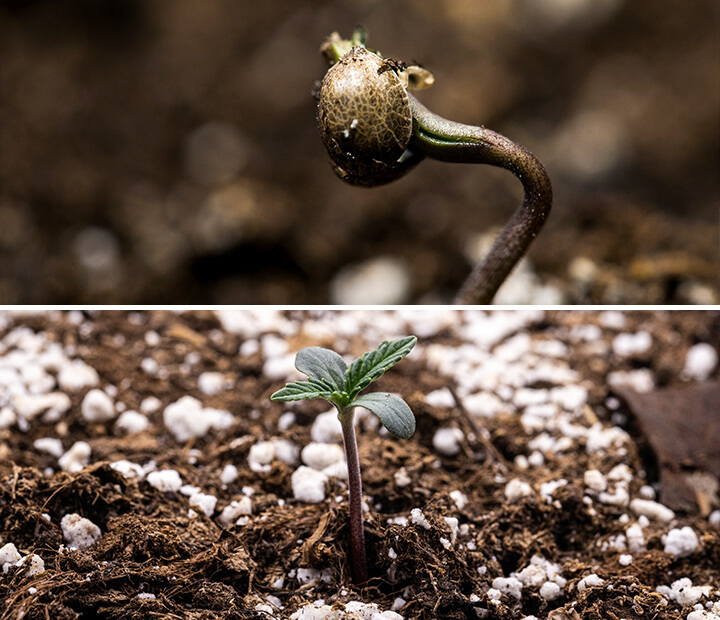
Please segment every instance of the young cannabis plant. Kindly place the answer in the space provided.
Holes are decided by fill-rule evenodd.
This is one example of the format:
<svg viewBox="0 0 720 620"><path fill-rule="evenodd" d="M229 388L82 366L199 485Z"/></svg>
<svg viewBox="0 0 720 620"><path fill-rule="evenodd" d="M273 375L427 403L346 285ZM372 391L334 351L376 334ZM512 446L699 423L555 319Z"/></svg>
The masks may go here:
<svg viewBox="0 0 720 620"><path fill-rule="evenodd" d="M524 199L495 241L484 261L473 270L459 292L455 301L462 304L488 304L543 227L552 207L552 188L544 167L530 152L503 136L483 127L460 124L440 117L423 106L409 91L424 89L433 84L434 78L426 69L386 58L365 47L367 32L358 27L347 41L334 32L320 48L329 65L318 94L318 123L322 140L332 161L335 172L345 182L366 187L373 187L399 179L426 157L448 162L489 164L507 169L521 181L524 189Z"/></svg>
<svg viewBox="0 0 720 620"><path fill-rule="evenodd" d="M272 395L271 401L290 401L321 398L327 400L336 407L341 424L348 471L350 533L350 559L354 583L366 583L368 576L362 513L362 489L360 469L354 423L354 408L360 406L372 412L391 434L406 440L415 432L415 421L412 411L405 401L391 393L374 392L362 395L358 394L409 353L418 341L415 335L396 340L382 342L377 349L368 352L351 363L349 367L338 353L322 347L310 347L299 350L294 364L298 370L308 376L308 380L291 383Z"/></svg>

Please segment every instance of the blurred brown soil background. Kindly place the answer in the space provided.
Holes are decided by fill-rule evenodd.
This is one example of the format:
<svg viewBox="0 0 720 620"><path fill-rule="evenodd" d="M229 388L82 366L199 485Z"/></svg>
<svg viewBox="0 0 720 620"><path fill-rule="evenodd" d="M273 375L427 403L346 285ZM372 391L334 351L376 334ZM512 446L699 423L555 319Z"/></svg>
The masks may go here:
<svg viewBox="0 0 720 620"><path fill-rule="evenodd" d="M507 171L427 161L399 182L372 190L346 186L334 176L316 130L313 85L326 71L318 47L333 29L345 36L360 22L370 30L368 45L393 58L419 62L435 74L435 85L418 96L433 112L460 122L485 125L528 147L546 164L557 196L549 223L529 253L533 286L550 287L551 295L522 300L573 303L716 303L718 299L718 207L720 203L720 4L714 0L609 0L589 4L558 0L439 0L371 1L121 0L11 1L0 1L0 303L341 303L336 286L346 267L383 256L400 274L388 302L448 302L471 268L467 245L504 224L522 195L520 185Z"/></svg>

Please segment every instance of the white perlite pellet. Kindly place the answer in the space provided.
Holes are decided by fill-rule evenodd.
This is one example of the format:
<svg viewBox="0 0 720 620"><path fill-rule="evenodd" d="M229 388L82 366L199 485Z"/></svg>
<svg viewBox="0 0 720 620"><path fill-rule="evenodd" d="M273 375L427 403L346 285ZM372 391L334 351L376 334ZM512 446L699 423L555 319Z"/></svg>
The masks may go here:
<svg viewBox="0 0 720 620"><path fill-rule="evenodd" d="M612 427L604 428L599 422L588 429L586 444L586 450L588 454L607 451L610 447L619 448L625 443L630 441L630 437L625 431L618 427Z"/></svg>
<svg viewBox="0 0 720 620"><path fill-rule="evenodd" d="M196 492L190 496L189 501L190 506L196 506L201 509L206 516L210 517L213 515L218 498L213 495Z"/></svg>
<svg viewBox="0 0 720 620"><path fill-rule="evenodd" d="M72 360L71 362L63 364L59 369L57 377L58 384L61 389L66 391L77 392L85 388L97 386L99 383L99 377L97 371L80 360Z"/></svg>
<svg viewBox="0 0 720 620"><path fill-rule="evenodd" d="M435 390L425 395L425 400L428 405L434 407L451 407L455 406L455 400L452 395L451 391L447 388L440 388L442 389Z"/></svg>
<svg viewBox="0 0 720 620"><path fill-rule="evenodd" d="M410 485L412 482L412 480L408 474L406 468L402 467L393 474L396 486L401 488Z"/></svg>
<svg viewBox="0 0 720 620"><path fill-rule="evenodd" d="M309 603L301 607L290 616L290 620L342 620L350 617L362 620L404 620L404 616L394 611L380 611L379 607L374 603L365 603L357 601L351 601L345 604L345 609L334 609L323 602Z"/></svg>
<svg viewBox="0 0 720 620"><path fill-rule="evenodd" d="M12 567L20 567L29 562L29 566L26 572L26 576L32 576L44 572L45 569L44 562L40 556L31 553L23 557L13 543L6 543L0 550L0 564L3 573L7 573Z"/></svg>
<svg viewBox="0 0 720 620"><path fill-rule="evenodd" d="M657 502L650 500L646 500L635 498L630 503L630 508L633 513L637 515L645 515L648 519L666 523L668 523L675 518L674 512L669 508Z"/></svg>
<svg viewBox="0 0 720 620"><path fill-rule="evenodd" d="M686 620L720 620L720 606L717 610L718 613L707 611L701 609L697 609L689 613Z"/></svg>
<svg viewBox="0 0 720 620"><path fill-rule="evenodd" d="M277 597L273 595L266 595L266 600L275 608L279 609L283 609L284 607L282 604L281 600Z"/></svg>
<svg viewBox="0 0 720 620"><path fill-rule="evenodd" d="M0 550L0 564L4 573L7 573L11 567L16 566L22 557L13 543L6 543Z"/></svg>
<svg viewBox="0 0 720 620"><path fill-rule="evenodd" d="M64 538L71 548L86 549L102 537L100 528L87 518L82 517L76 513L72 513L64 516L61 521L61 527Z"/></svg>
<svg viewBox="0 0 720 620"><path fill-rule="evenodd" d="M598 321L603 327L620 330L626 325L626 317L622 312L615 310L602 311L598 316Z"/></svg>
<svg viewBox="0 0 720 620"><path fill-rule="evenodd" d="M542 453L538 451L533 451L527 458L528 464L533 467L538 468L543 466L545 462L545 459Z"/></svg>
<svg viewBox="0 0 720 620"><path fill-rule="evenodd" d="M613 467L607 475L608 480L613 481L620 481L628 483L633 480L633 476L632 472L628 466L624 463Z"/></svg>
<svg viewBox="0 0 720 620"><path fill-rule="evenodd" d="M553 600L562 594L562 588L568 581L562 576L560 565L551 562L539 555L534 555L531 559L529 564L519 571L512 572L507 580L498 577L493 583L493 588L504 593L510 593L509 588L520 593L518 587L529 586L540 587L540 595L547 601ZM480 574L485 574L479 570Z"/></svg>
<svg viewBox="0 0 720 620"><path fill-rule="evenodd" d="M376 305L389 305L406 303L410 292L411 279L409 267L405 261L395 256L388 255L368 258L365 262L356 263L342 268L333 278L330 284L330 300L332 304L345 305L367 304Z"/></svg>
<svg viewBox="0 0 720 620"><path fill-rule="evenodd" d="M179 491L183 484L179 473L175 470L170 469L168 470L154 471L149 473L146 478L148 483L152 486L163 492L175 492Z"/></svg>
<svg viewBox="0 0 720 620"><path fill-rule="evenodd" d="M624 551L627 549L626 540L626 536L622 534L612 535L608 537L607 541L602 542L598 540L597 545L603 550L610 549L618 551Z"/></svg>
<svg viewBox="0 0 720 620"><path fill-rule="evenodd" d="M278 420L278 430L281 432L290 428L295 424L296 419L296 415L292 412L284 412Z"/></svg>
<svg viewBox="0 0 720 620"><path fill-rule="evenodd" d="M509 502L516 502L523 497L529 496L533 494L533 490L530 484L517 478L512 478L506 485L504 493Z"/></svg>
<svg viewBox="0 0 720 620"><path fill-rule="evenodd" d="M323 443L311 442L302 449L301 454L301 460L305 465L314 469L320 471L334 464L344 462L344 450L340 445L332 443Z"/></svg>
<svg viewBox="0 0 720 620"><path fill-rule="evenodd" d="M104 422L113 419L116 414L114 404L110 397L103 391L98 389L92 389L84 396L81 406L81 412L84 419L90 422Z"/></svg>
<svg viewBox="0 0 720 620"><path fill-rule="evenodd" d="M226 464L220 474L220 479L222 483L226 485L230 484L236 480L238 476L238 471L237 467L233 464Z"/></svg>
<svg viewBox="0 0 720 620"><path fill-rule="evenodd" d="M488 599L490 603L497 604L501 603L502 593L497 589L492 587L487 590L486 594Z"/></svg>
<svg viewBox="0 0 720 620"><path fill-rule="evenodd" d="M613 492L602 492L598 494L598 501L604 504L608 505L627 506L630 499L627 483L622 481L616 484Z"/></svg>
<svg viewBox="0 0 720 620"><path fill-rule="evenodd" d="M141 401L140 406L140 411L147 414L153 413L159 410L162 406L162 402L156 397L152 396L148 396Z"/></svg>
<svg viewBox="0 0 720 620"><path fill-rule="evenodd" d="M294 498L298 500L310 503L317 503L325 500L325 487L328 477L323 473L305 465L302 465L295 470L291 477Z"/></svg>
<svg viewBox="0 0 720 620"><path fill-rule="evenodd" d="M292 466L297 465L299 458L300 451L297 445L295 445L291 440L274 438L271 440L275 449L275 457L282 462Z"/></svg>
<svg viewBox="0 0 720 620"><path fill-rule="evenodd" d="M347 465L344 460L329 465L321 470L327 477L332 478L336 478L346 480L348 479L348 472Z"/></svg>
<svg viewBox="0 0 720 620"><path fill-rule="evenodd" d="M647 393L654 389L655 385L655 381L654 376L651 370L647 368L640 368L626 371L622 370L609 372L606 378L608 384L612 387L628 387L639 393Z"/></svg>
<svg viewBox="0 0 720 620"><path fill-rule="evenodd" d="M284 380L290 381L300 378L299 371L294 367L295 354L289 353L279 357L273 357L266 360L263 366L263 375L275 381Z"/></svg>
<svg viewBox="0 0 720 620"><path fill-rule="evenodd" d="M427 520L423 512L420 508L412 508L410 515L410 520L414 523L428 530L431 529L431 525Z"/></svg>
<svg viewBox="0 0 720 620"><path fill-rule="evenodd" d="M248 463L252 471L261 472L270 471L272 462L275 457L275 444L270 441L260 441L252 445L248 454Z"/></svg>
<svg viewBox="0 0 720 620"><path fill-rule="evenodd" d="M614 353L622 357L626 357L646 352L652 347L652 339L649 333L645 331L641 331L636 333L623 333L619 334L613 339L612 346Z"/></svg>
<svg viewBox="0 0 720 620"><path fill-rule="evenodd" d="M220 430L225 429L232 425L234 418L229 412L210 408L204 408L198 400L190 396L183 396L177 401L167 406L163 413L163 423L178 441L186 441L194 437L203 437L210 429Z"/></svg>
<svg viewBox="0 0 720 620"><path fill-rule="evenodd" d="M459 520L455 517L443 517L450 529L451 535L450 543L453 545L455 544L459 530Z"/></svg>
<svg viewBox="0 0 720 620"><path fill-rule="evenodd" d="M125 459L121 459L110 464L113 469L121 473L125 477L130 479L135 478L141 480L145 477L145 471L142 466Z"/></svg>
<svg viewBox="0 0 720 620"><path fill-rule="evenodd" d="M629 551L635 552L645 551L645 541L643 531L639 522L632 525L627 528L625 534Z"/></svg>
<svg viewBox="0 0 720 620"><path fill-rule="evenodd" d="M146 373L151 376L158 376L158 372L160 368L158 362L152 358L147 357L141 360L140 364L140 368Z"/></svg>
<svg viewBox="0 0 720 620"><path fill-rule="evenodd" d="M62 443L60 439L49 437L37 438L33 443L34 448L39 451L48 453L57 458L61 457L64 451Z"/></svg>
<svg viewBox="0 0 720 620"><path fill-rule="evenodd" d="M523 585L521 581L514 577L496 577L492 583L492 588L500 592L500 593L510 595L517 599L521 599Z"/></svg>
<svg viewBox="0 0 720 620"><path fill-rule="evenodd" d="M223 374L219 372L211 372L209 371L201 373L198 377L198 388L203 394L210 395L216 395L224 390L227 382Z"/></svg>
<svg viewBox="0 0 720 620"><path fill-rule="evenodd" d="M91 452L91 447L87 442L79 441L72 444L74 445L58 459L58 463L63 471L72 473L80 471L89 463Z"/></svg>
<svg viewBox="0 0 720 620"><path fill-rule="evenodd" d="M141 432L147 430L150 424L148 418L143 414L133 410L127 410L122 413L115 422L115 428L123 433L129 434Z"/></svg>
<svg viewBox="0 0 720 620"><path fill-rule="evenodd" d="M468 505L468 500L464 493L459 490L454 490L448 493L458 509L458 510L462 510Z"/></svg>
<svg viewBox="0 0 720 620"><path fill-rule="evenodd" d="M464 399L463 403L468 412L475 416L484 417L492 417L501 412L506 410L510 407L496 396L486 392L477 392L469 395Z"/></svg>
<svg viewBox="0 0 720 620"><path fill-rule="evenodd" d="M0 407L0 429L9 428L18 422L18 418L15 412L9 407Z"/></svg>
<svg viewBox="0 0 720 620"><path fill-rule="evenodd" d="M233 309L219 309L215 311L217 317L220 321L223 329L247 338L254 338L267 331L276 332L287 336L293 334L297 331L297 326L289 319L283 316L280 310L269 308L262 308L261 310L245 309L241 310Z"/></svg>
<svg viewBox="0 0 720 620"><path fill-rule="evenodd" d="M196 486L189 484L185 484L180 487L179 492L189 498L193 495L200 492L200 488Z"/></svg>
<svg viewBox="0 0 720 620"><path fill-rule="evenodd" d="M683 376L690 379L701 381L708 379L718 363L718 353L712 346L706 343L698 343L690 348L686 355L685 364L683 372Z"/></svg>
<svg viewBox="0 0 720 620"><path fill-rule="evenodd" d="M376 603L366 603L358 601L351 601L345 604L345 611L350 614L352 612L364 620L402 620L402 616L399 614L392 611L387 611L381 612Z"/></svg>
<svg viewBox="0 0 720 620"><path fill-rule="evenodd" d="M672 554L677 557L685 557L690 555L697 549L699 542L697 535L692 528L686 526L678 529L671 529L668 534L662 537L662 541L664 545L664 552Z"/></svg>
<svg viewBox="0 0 720 620"><path fill-rule="evenodd" d="M311 437L314 442L323 444L341 442L343 437L342 426L337 415L337 410L333 409L320 414L316 417L311 428Z"/></svg>
<svg viewBox="0 0 720 620"><path fill-rule="evenodd" d="M600 586L604 583L604 579L600 578L597 574L593 573L588 575L579 581L576 588L581 591L589 587L596 587Z"/></svg>
<svg viewBox="0 0 720 620"><path fill-rule="evenodd" d="M16 566L20 567L27 563L29 566L26 573L27 576L31 576L45 572L45 567L44 560L36 554L31 553L23 557L17 562Z"/></svg>
<svg viewBox="0 0 720 620"><path fill-rule="evenodd" d="M559 597L562 591L559 585L555 583L547 581L549 582L544 582L540 589L540 596L547 601L551 601Z"/></svg>
<svg viewBox="0 0 720 620"><path fill-rule="evenodd" d="M223 509L219 517L220 522L227 526L230 522L235 521L241 516L252 514L252 502L251 498L247 496L243 496L238 500L234 500L227 506Z"/></svg>
<svg viewBox="0 0 720 620"><path fill-rule="evenodd" d="M541 405L547 403L549 399L549 391L546 389L539 389L521 388L516 390L513 396L513 403L519 408ZM550 408L551 415L557 412L555 408Z"/></svg>
<svg viewBox="0 0 720 620"><path fill-rule="evenodd" d="M655 500L656 494L655 489L650 485L644 485L640 487L640 488L638 493L641 499L650 500Z"/></svg>
<svg viewBox="0 0 720 620"><path fill-rule="evenodd" d="M588 392L585 387L578 385L565 385L565 386L553 388L549 394L551 402L555 403L566 411L575 411L581 408L587 402L588 396Z"/></svg>
<svg viewBox="0 0 720 620"><path fill-rule="evenodd" d="M289 349L289 345L286 339L280 336L273 334L266 334L261 337L260 341L264 357L269 358L282 356L287 353Z"/></svg>
<svg viewBox="0 0 720 620"><path fill-rule="evenodd" d="M567 485L567 479L560 479L558 480L552 480L541 484L540 495L548 502L552 502L552 495L554 491L563 486Z"/></svg>
<svg viewBox="0 0 720 620"><path fill-rule="evenodd" d="M432 441L434 449L441 454L448 457L457 455L461 449L461 442L464 437L464 433L460 429L453 427L447 427L436 430Z"/></svg>
<svg viewBox="0 0 720 620"><path fill-rule="evenodd" d="M61 392L49 392L51 393L33 394L19 394L13 397L12 402L13 408L16 413L26 420L31 420L40 414L44 414L42 418L46 421L56 421L71 408L71 400L67 395Z"/></svg>
<svg viewBox="0 0 720 620"><path fill-rule="evenodd" d="M656 591L681 606L688 605L693 605L700 601L703 596L708 597L711 592L710 586L693 586L692 581L688 578L682 578L673 582L669 587L665 585L657 586Z"/></svg>
<svg viewBox="0 0 720 620"><path fill-rule="evenodd" d="M310 584L318 580L321 576L321 571L317 569L313 568L307 568L303 567L298 569L297 570L296 577L298 581L301 585L305 585Z"/></svg>
<svg viewBox="0 0 720 620"><path fill-rule="evenodd" d="M597 492L602 492L606 490L607 486L607 481L604 475L599 470L587 470L584 474L584 484L591 490Z"/></svg>

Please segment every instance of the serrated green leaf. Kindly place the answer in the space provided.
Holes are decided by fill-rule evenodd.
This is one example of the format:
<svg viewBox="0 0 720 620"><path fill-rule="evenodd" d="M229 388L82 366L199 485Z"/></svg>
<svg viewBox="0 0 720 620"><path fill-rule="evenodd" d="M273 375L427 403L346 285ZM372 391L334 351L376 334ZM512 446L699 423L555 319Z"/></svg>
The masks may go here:
<svg viewBox="0 0 720 620"><path fill-rule="evenodd" d="M397 340L382 342L377 349L367 352L360 358L352 362L345 375L345 389L351 396L355 395L375 380L409 353L418 341L414 335Z"/></svg>
<svg viewBox="0 0 720 620"><path fill-rule="evenodd" d="M416 425L414 416L408 404L401 398L391 393L379 392L374 392L359 396L351 405L364 407L377 416L388 431L399 438L408 439L414 433Z"/></svg>
<svg viewBox="0 0 720 620"><path fill-rule="evenodd" d="M295 366L298 370L309 377L316 378L327 383L334 391L343 391L345 375L347 371L347 365L340 355L334 351L322 347L314 346L301 349L296 355Z"/></svg>
<svg viewBox="0 0 720 620"><path fill-rule="evenodd" d="M307 381L299 381L287 384L285 387L277 391L271 396L271 400L276 401L289 401L320 398L331 399L334 390L330 389L328 385L317 379L311 378Z"/></svg>

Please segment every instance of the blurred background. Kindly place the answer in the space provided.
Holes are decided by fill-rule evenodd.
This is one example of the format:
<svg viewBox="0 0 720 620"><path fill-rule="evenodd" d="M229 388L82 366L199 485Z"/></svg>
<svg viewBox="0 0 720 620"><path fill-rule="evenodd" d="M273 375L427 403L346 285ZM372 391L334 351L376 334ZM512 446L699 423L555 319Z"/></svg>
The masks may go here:
<svg viewBox="0 0 720 620"><path fill-rule="evenodd" d="M369 47L393 58L420 63L435 74L435 86L417 95L434 113L461 122L488 126L533 151L548 169L556 195L550 221L496 301L511 303L718 303L720 172L720 3L716 0L420 0L284 0L4 0L0 2L0 303L310 304L315 303L448 303L493 235L511 215L522 196L520 183L508 172L486 166L424 162L400 181L374 190L347 186L335 177L317 132L312 88L327 69L317 49L334 29L347 38L357 23L368 27Z"/></svg>

